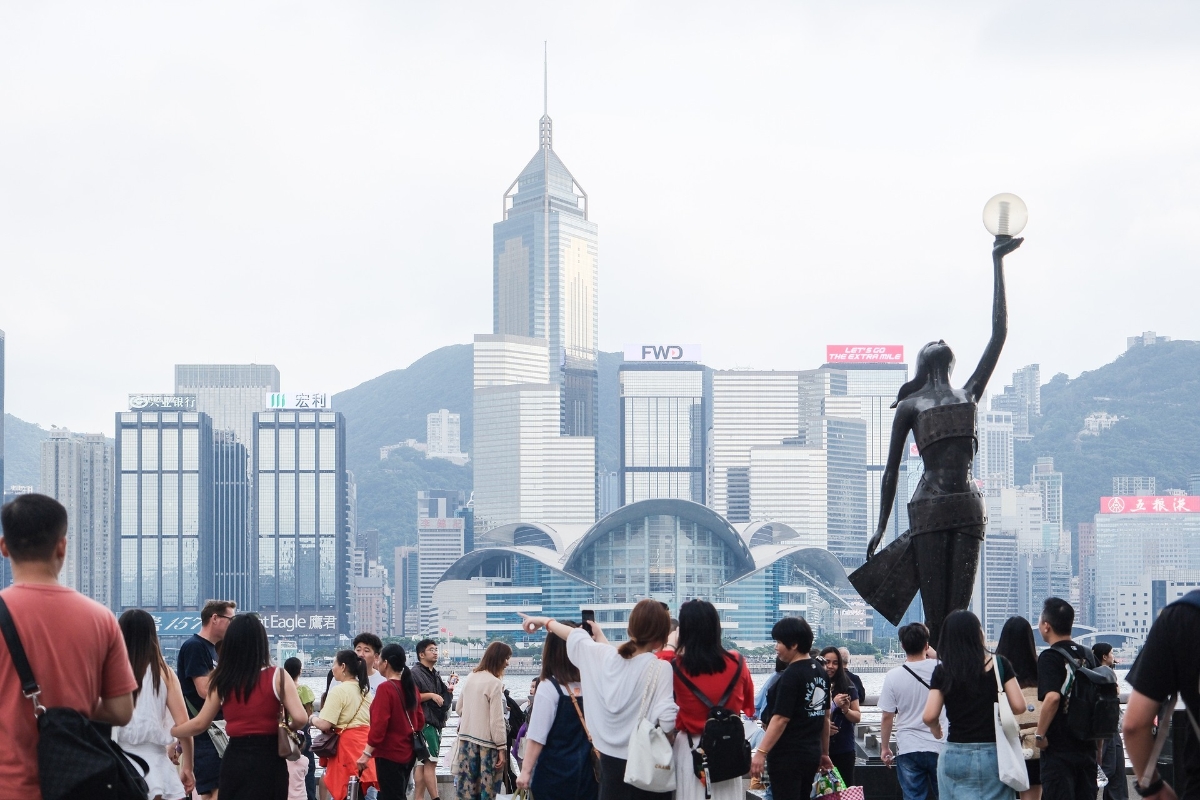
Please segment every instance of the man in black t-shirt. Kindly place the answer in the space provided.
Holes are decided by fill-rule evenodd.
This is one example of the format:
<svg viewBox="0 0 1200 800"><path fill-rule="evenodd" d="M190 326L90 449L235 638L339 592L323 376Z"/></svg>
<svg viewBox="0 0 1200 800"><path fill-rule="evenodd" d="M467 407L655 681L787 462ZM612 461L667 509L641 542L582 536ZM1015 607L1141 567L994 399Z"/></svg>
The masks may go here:
<svg viewBox="0 0 1200 800"><path fill-rule="evenodd" d="M176 670L190 717L194 717L203 705L208 693L209 676L217 662L217 643L223 640L230 621L235 615L236 604L231 601L211 600L206 603L201 612L202 629L184 642L179 651ZM203 800L214 800L219 780L220 760L209 735L194 736L194 773L196 781L195 793Z"/></svg>
<svg viewBox="0 0 1200 800"><path fill-rule="evenodd" d="M1075 738L1068 730L1066 704L1061 693L1068 676L1067 655L1064 649L1078 662L1086 666L1096 666L1091 651L1071 641L1075 610L1064 600L1052 597L1045 600L1039 624L1039 632L1050 647L1041 653L1038 660L1038 698L1043 702L1035 734L1036 745L1041 749L1041 775L1043 800L1095 800L1097 793L1097 743Z"/></svg>
<svg viewBox="0 0 1200 800"><path fill-rule="evenodd" d="M830 702L828 681L824 669L811 658L808 652L813 640L811 628L803 618L786 617L775 624L772 633L778 657L789 665L769 691L766 708L771 712L769 718L764 715L766 731L752 757L751 777L760 777L766 766L774 800L807 800L817 769L833 769L829 756L829 724Z"/></svg>
<svg viewBox="0 0 1200 800"><path fill-rule="evenodd" d="M1200 591L1193 591L1183 599L1166 607L1156 619L1127 679L1133 688L1126 709L1124 724L1125 745L1137 779L1135 790L1144 797L1172 798L1176 793L1184 800L1200 800L1200 732L1191 726L1200 724L1200 654L1196 651L1200 638ZM1179 692L1190 717L1182 759L1176 752L1174 790L1163 783L1156 773L1141 779L1151 758L1154 742L1153 725L1162 703Z"/></svg>
<svg viewBox="0 0 1200 800"><path fill-rule="evenodd" d="M410 672L419 692L426 723L422 732L430 753L430 759L414 766L414 791L413 800L423 800L426 793L434 800L438 799L438 787L436 773L436 765L440 750L441 734L449 714L453 693L442 679L436 668L439 653L437 643L431 639L424 639L416 645L416 663Z"/></svg>

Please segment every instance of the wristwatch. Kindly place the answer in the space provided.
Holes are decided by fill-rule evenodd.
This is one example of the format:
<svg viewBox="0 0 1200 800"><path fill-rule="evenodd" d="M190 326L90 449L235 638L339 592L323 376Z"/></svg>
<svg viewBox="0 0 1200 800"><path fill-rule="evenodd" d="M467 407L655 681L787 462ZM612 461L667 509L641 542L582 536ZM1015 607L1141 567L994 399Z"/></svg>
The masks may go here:
<svg viewBox="0 0 1200 800"><path fill-rule="evenodd" d="M1158 793L1163 789L1164 783L1163 779L1159 776L1147 787L1143 788L1138 780L1134 782L1134 789L1137 794L1142 797L1146 797L1154 795Z"/></svg>

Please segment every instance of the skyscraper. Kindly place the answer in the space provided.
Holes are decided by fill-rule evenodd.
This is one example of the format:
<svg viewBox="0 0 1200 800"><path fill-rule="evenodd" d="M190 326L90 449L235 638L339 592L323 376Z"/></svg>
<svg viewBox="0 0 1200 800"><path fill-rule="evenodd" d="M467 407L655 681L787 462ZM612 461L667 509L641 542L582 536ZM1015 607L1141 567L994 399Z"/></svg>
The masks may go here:
<svg viewBox="0 0 1200 800"><path fill-rule="evenodd" d="M114 609L141 608L152 611L199 611L205 599L212 596L213 467L211 419L205 414L189 411L138 410L116 414L116 473L113 529L120 543L113 551Z"/></svg>
<svg viewBox="0 0 1200 800"><path fill-rule="evenodd" d="M595 436L597 407L598 271L598 227L588 219L588 196L552 148L552 124L547 107L540 121L539 150L503 195L503 219L493 225L493 333L548 340L553 372L552 382L560 387L560 432L567 436Z"/></svg>
<svg viewBox="0 0 1200 800"><path fill-rule="evenodd" d="M1040 394L1040 365L1030 364L1013 373L1013 383L1004 387L1003 393L993 396L991 405L993 411L1006 411L1012 414L1014 437L1021 442L1031 438L1031 422L1041 415Z"/></svg>
<svg viewBox="0 0 1200 800"><path fill-rule="evenodd" d="M749 515L751 519L778 521L793 528L807 547L826 548L828 544L829 472L829 453L824 447L803 445L797 438L778 445L756 446L750 450L749 483Z"/></svg>
<svg viewBox="0 0 1200 800"><path fill-rule="evenodd" d="M72 434L68 429L50 430L48 439L42 442L40 487L42 492L63 504L68 514L67 554L60 577L62 583L107 606L111 604L114 456L113 446L103 434Z"/></svg>
<svg viewBox="0 0 1200 800"><path fill-rule="evenodd" d="M978 450L972 465L973 477L982 482L985 493L994 494L1004 489L1011 489L1014 485L1014 449L1013 414L1006 411L985 411L982 403L977 414L977 428Z"/></svg>
<svg viewBox="0 0 1200 800"><path fill-rule="evenodd" d="M1038 457L1031 474L1031 483L1039 490L1042 500L1042 510L1043 522L1052 525L1054 536L1061 536L1063 517L1063 474L1055 470L1053 457ZM1066 551L1069 556L1069 546ZM1063 549L1060 544L1059 550Z"/></svg>
<svg viewBox="0 0 1200 800"><path fill-rule="evenodd" d="M460 437L461 423L459 414L450 412L445 408L427 415L427 455L432 456L439 455L460 454Z"/></svg>
<svg viewBox="0 0 1200 800"><path fill-rule="evenodd" d="M233 431L213 431L214 481L213 594L218 598L233 600L243 609L252 609L254 584L252 541L250 534L250 503L252 486L249 474L249 454L247 443L240 442Z"/></svg>
<svg viewBox="0 0 1200 800"><path fill-rule="evenodd" d="M822 417L809 422L806 441L825 450L827 454L827 549L841 561L848 571L864 563L869 530L873 530L867 499L867 485L864 478L867 448L867 423L860 419L837 417Z"/></svg>
<svg viewBox="0 0 1200 800"><path fill-rule="evenodd" d="M175 392L179 395L194 395L196 399L195 410L210 416L214 430L232 430L249 452L252 448L253 414L264 407L265 395L280 392L280 372L274 365L186 364L175 366Z"/></svg>
<svg viewBox="0 0 1200 800"><path fill-rule="evenodd" d="M447 569L463 556L467 550L464 519L458 513L465 505L466 497L462 491L451 490L418 491L417 505L419 600L421 633L436 634L440 626L439 613L433 602L433 589Z"/></svg>
<svg viewBox="0 0 1200 800"><path fill-rule="evenodd" d="M625 362L619 368L621 457L619 491L619 505L650 499L675 498L701 503L706 501L705 483L707 478L706 458L707 450L702 366L698 363Z"/></svg>
<svg viewBox="0 0 1200 800"><path fill-rule="evenodd" d="M323 636L345 632L348 621L348 592L350 533L346 461L345 420L341 413L325 410L260 411L253 416L257 435L253 454L254 502L252 530L256 539L254 574L258 579L256 607L270 630L291 620L304 620L307 631Z"/></svg>

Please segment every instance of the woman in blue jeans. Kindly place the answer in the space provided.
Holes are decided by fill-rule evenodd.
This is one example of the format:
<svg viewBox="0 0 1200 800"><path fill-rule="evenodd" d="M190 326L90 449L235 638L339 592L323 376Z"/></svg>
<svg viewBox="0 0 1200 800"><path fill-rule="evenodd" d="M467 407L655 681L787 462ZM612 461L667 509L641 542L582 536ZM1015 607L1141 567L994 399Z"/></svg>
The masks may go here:
<svg viewBox="0 0 1200 800"><path fill-rule="evenodd" d="M977 616L967 611L956 611L948 616L943 624L937 649L941 662L933 672L929 697L922 719L937 739L943 738L939 717L944 706L949 727L944 748L938 761L938 787L940 800L1012 800L1014 791L1000 780L993 718L997 695L995 670L998 666L1006 700L1015 715L1025 711L1025 701L1011 665L1002 655L994 658L986 649L983 631Z"/></svg>

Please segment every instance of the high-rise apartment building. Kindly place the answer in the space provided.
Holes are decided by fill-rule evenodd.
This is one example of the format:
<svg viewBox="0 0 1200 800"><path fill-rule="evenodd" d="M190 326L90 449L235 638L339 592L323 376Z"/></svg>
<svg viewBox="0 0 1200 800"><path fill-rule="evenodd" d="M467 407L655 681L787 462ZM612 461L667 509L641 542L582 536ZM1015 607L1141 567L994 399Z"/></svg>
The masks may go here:
<svg viewBox="0 0 1200 800"><path fill-rule="evenodd" d="M1039 490L1042 502L1042 517L1044 522L1052 526L1054 534L1060 538L1063 530L1063 474L1054 469L1054 461L1052 457L1038 457L1031 473L1031 484ZM1061 540L1057 549L1064 550ZM1065 551L1069 554L1069 539Z"/></svg>
<svg viewBox="0 0 1200 800"><path fill-rule="evenodd" d="M561 387L550 380L549 355L545 340L509 335L476 335L475 340L474 439L474 514L481 531L518 521L590 524L596 519L595 437L561 435L559 416Z"/></svg>
<svg viewBox="0 0 1200 800"><path fill-rule="evenodd" d="M566 436L596 436L598 308L598 227L589 219L588 196L552 148L552 121L546 112L541 119L538 151L504 194L502 220L494 224L493 237L493 333L547 340L554 370L552 382L560 388L560 432Z"/></svg>
<svg viewBox="0 0 1200 800"><path fill-rule="evenodd" d="M460 454L460 439L461 423L459 414L450 412L445 408L427 415L427 455L431 456Z"/></svg>
<svg viewBox="0 0 1200 800"><path fill-rule="evenodd" d="M111 603L112 575L114 474L115 458L113 447L103 434L74 434L66 429L59 428L49 431L49 438L42 442L40 485L42 492L63 504L68 513L67 553L59 581L107 606Z"/></svg>
<svg viewBox="0 0 1200 800"><path fill-rule="evenodd" d="M116 414L116 475L114 505L114 532L120 543L113 549L113 608L118 612L131 607L153 611L198 611L212 594L214 520L213 515L213 459L211 419L205 414L192 411L138 410Z"/></svg>
<svg viewBox="0 0 1200 800"><path fill-rule="evenodd" d="M1003 490L986 497L988 519L986 535L991 536L994 531L1005 531L1017 536L1018 549L1022 552L1040 552L1058 549L1059 543L1057 533L1049 539L1043 525L1044 519L1041 492L1023 487Z"/></svg>
<svg viewBox="0 0 1200 800"><path fill-rule="evenodd" d="M702 503L706 502L707 456L703 369L699 363L626 362L619 367L621 456L619 486L621 506L647 499L673 498Z"/></svg>
<svg viewBox="0 0 1200 800"><path fill-rule="evenodd" d="M241 609L252 609L255 579L253 555L253 542L250 533L252 483L250 479L250 460L247 444L238 440L234 431L213 431L214 525L213 554L213 595L219 598L233 600Z"/></svg>
<svg viewBox="0 0 1200 800"><path fill-rule="evenodd" d="M1030 423L1041 415L1040 392L1040 365L1030 364L1013 373L1013 383L1004 387L1003 393L993 396L991 406L993 411L1006 411L1012 414L1015 439L1023 441L1031 438Z"/></svg>
<svg viewBox="0 0 1200 800"><path fill-rule="evenodd" d="M253 455L253 521L257 611L267 619L305 620L308 633L331 635L347 632L350 528L346 462L345 419L339 411L301 409L261 411L254 414L255 445Z"/></svg>
<svg viewBox="0 0 1200 800"><path fill-rule="evenodd" d="M434 634L442 627L438 609L433 602L433 590L448 568L469 550L465 527L465 521L459 512L465 507L466 497L461 490L429 490L418 492L417 505L419 600L421 633Z"/></svg>
<svg viewBox="0 0 1200 800"><path fill-rule="evenodd" d="M991 494L1014 487L1014 444L1013 417L1011 412L984 410L982 403L977 415L977 434L978 448L972 467L974 479L982 482L984 493Z"/></svg>
<svg viewBox="0 0 1200 800"><path fill-rule="evenodd" d="M421 634L420 619L420 584L418 547L396 547L394 552L395 562L393 601L393 620L392 625L393 635L408 637Z"/></svg>
<svg viewBox="0 0 1200 800"><path fill-rule="evenodd" d="M264 399L268 394L280 392L280 372L274 365L186 364L175 366L175 391L177 395L193 395L196 399L195 410L209 415L214 430L229 430L234 432L238 440L250 451L253 441L253 414L264 408Z"/></svg>

